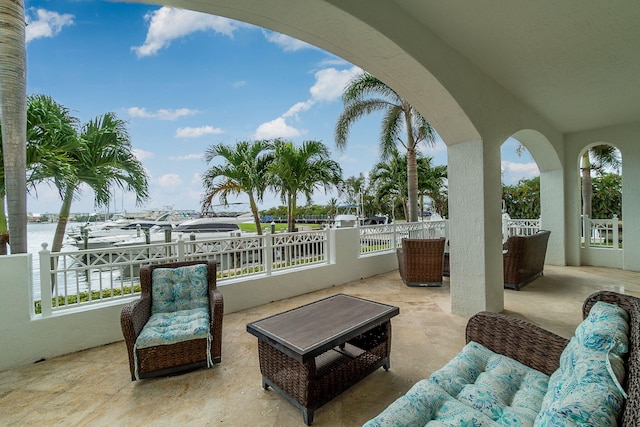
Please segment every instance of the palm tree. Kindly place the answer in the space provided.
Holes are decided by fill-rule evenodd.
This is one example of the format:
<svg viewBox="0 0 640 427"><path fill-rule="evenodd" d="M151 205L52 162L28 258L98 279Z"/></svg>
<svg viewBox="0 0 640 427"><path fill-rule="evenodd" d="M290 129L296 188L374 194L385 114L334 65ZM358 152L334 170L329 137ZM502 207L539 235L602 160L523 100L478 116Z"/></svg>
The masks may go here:
<svg viewBox="0 0 640 427"><path fill-rule="evenodd" d="M591 218L592 214L593 185L591 175L593 171L601 176L607 168L619 168L621 163L618 154L618 150L614 147L610 145L597 145L584 152L581 159L581 174L582 180L581 187L583 206L583 216Z"/></svg>
<svg viewBox="0 0 640 427"><path fill-rule="evenodd" d="M81 193L81 184L85 184L92 188L95 194L95 206L107 206L111 200L112 195L111 188L115 186L129 191L133 191L136 195L136 203L140 204L148 199L148 179L142 164L132 153L132 145L127 131L125 122L117 118L114 113L108 113L91 120L83 126L77 139L76 149L69 153L73 167L73 174L56 181L62 196L62 205L52 247L52 252L57 252L61 249L72 200Z"/></svg>
<svg viewBox="0 0 640 427"><path fill-rule="evenodd" d="M342 170L338 163L331 159L328 148L319 141L305 141L300 148L295 147L291 141L276 140L274 144L274 161L268 166L270 186L275 192L280 194L282 202L287 204L288 226L288 231L292 233L295 229L295 218L297 207L297 197L299 193L304 194L309 203L314 189L323 187L326 191L333 186L340 187L342 182Z"/></svg>
<svg viewBox="0 0 640 427"><path fill-rule="evenodd" d="M245 141L237 142L234 147L220 144L209 147L205 154L205 161L209 163L218 156L224 158L225 164L212 166L204 175L203 180L205 191L202 202L202 210L206 211L210 207L214 197L219 196L222 203L227 205L227 197L231 195L248 194L249 202L258 234L262 235L262 230L257 203L262 201L268 184L266 174L267 168L273 159L273 141L259 140L252 142Z"/></svg>
<svg viewBox="0 0 640 427"><path fill-rule="evenodd" d="M71 164L68 154L76 140L73 124L77 121L70 114L68 109L57 103L50 97L43 95L32 95L27 98L26 167L27 193L35 189L35 185L42 182L69 175L71 171ZM0 238L0 255L7 255L8 234L4 205L5 195L2 187L0 186ZM4 167L1 157L2 151L0 147L0 183L4 182Z"/></svg>
<svg viewBox="0 0 640 427"><path fill-rule="evenodd" d="M433 167L431 164L433 160L431 157L418 157L418 172L419 180L418 184L422 207L424 210L424 203L423 199L425 196L431 199L435 210L439 215L443 216L445 212L445 207L447 200L447 192L445 182L447 178L447 167L443 165Z"/></svg>
<svg viewBox="0 0 640 427"><path fill-rule="evenodd" d="M422 115L392 89L370 74L364 73L353 79L343 92L342 100L345 107L339 118L336 126L335 135L336 144L339 149L345 149L349 131L352 125L359 119L368 114L379 111L384 113L380 137L380 145L381 157L383 161L388 159L399 143L405 148L407 161L408 221L417 221L418 215L418 196L417 151L418 146L422 141L432 146L435 142L435 131ZM406 142L400 138L402 131L406 132Z"/></svg>
<svg viewBox="0 0 640 427"><path fill-rule="evenodd" d="M24 4L22 0L0 1L0 28L2 28L2 42L0 42L0 120L3 150L4 184L1 191L6 196L11 240L11 253L27 253L26 218L26 149L25 145L26 135L26 57ZM6 241L8 237L5 230L0 240ZM5 224L3 228L7 229L5 220L0 219Z"/></svg>
<svg viewBox="0 0 640 427"><path fill-rule="evenodd" d="M402 206L404 213L404 218L407 219L407 202L406 198L407 180L406 156L400 155L396 148L391 151L389 160L376 163L372 169L370 177L372 185L376 190L376 198L381 201L386 200L391 204L392 216L395 221L395 208L398 203Z"/></svg>
<svg viewBox="0 0 640 427"><path fill-rule="evenodd" d="M358 206L360 215L364 216L364 212L359 210L364 207L361 204L361 197L364 190L365 183L365 179L363 173L358 177L352 176L345 179L343 183L341 192L344 196L345 200L344 199L345 204Z"/></svg>

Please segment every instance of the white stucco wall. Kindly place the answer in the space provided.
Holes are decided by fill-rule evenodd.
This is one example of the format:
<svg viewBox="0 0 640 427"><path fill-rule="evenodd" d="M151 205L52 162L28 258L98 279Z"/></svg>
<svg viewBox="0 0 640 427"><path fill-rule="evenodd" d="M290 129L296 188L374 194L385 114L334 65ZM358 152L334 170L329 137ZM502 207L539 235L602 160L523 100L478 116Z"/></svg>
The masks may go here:
<svg viewBox="0 0 640 427"><path fill-rule="evenodd" d="M31 291L31 255L13 255L0 258L0 349L0 371L31 363L44 358L48 358L118 341L123 339L120 326L120 314L122 307L127 301L60 314L45 318L39 315L33 315ZM327 265L303 268L293 271L228 282L218 287L224 296L225 312L233 312L290 297L307 293L397 269L395 250L382 254L359 257L358 228L330 230L330 252L331 262Z"/></svg>

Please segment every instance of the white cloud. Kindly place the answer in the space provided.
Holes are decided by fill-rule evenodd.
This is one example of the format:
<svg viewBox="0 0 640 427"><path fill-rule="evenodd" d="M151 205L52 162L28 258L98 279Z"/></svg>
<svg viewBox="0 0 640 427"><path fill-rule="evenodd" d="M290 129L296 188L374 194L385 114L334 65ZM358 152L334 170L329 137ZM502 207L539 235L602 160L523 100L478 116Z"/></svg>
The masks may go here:
<svg viewBox="0 0 640 427"><path fill-rule="evenodd" d="M146 151L139 149L133 149L132 152L134 156L135 156L137 160L142 161L146 159L150 158L154 156L154 153L147 151Z"/></svg>
<svg viewBox="0 0 640 427"><path fill-rule="evenodd" d="M351 79L362 71L359 67L354 67L344 70L338 70L334 68L329 68L321 70L315 73L315 84L309 89L311 96L308 100L296 103L278 118L260 125L254 134L254 138L260 139L279 138L287 138L299 136L302 132L287 123L286 119L293 117L297 117L298 113L307 111L313 107L317 102L333 102L340 98L344 89L351 80Z"/></svg>
<svg viewBox="0 0 640 427"><path fill-rule="evenodd" d="M536 162L520 163L509 161L502 161L501 165L504 176L504 182L509 185L517 183L520 179L530 179L539 175L539 169Z"/></svg>
<svg viewBox="0 0 640 427"><path fill-rule="evenodd" d="M199 173L194 173L191 180L191 185L198 186L202 187L202 175Z"/></svg>
<svg viewBox="0 0 640 427"><path fill-rule="evenodd" d="M204 126L200 127L190 127L180 128L176 130L175 138L196 138L204 136L204 135L219 134L223 133L223 130L219 128L215 128L211 126Z"/></svg>
<svg viewBox="0 0 640 427"><path fill-rule="evenodd" d="M26 24L27 24L25 31L26 44L32 40L45 37L53 37L59 34L64 26L74 25L74 15L68 14L62 14L42 9L35 9L31 8L25 17ZM35 17L28 16L35 11Z"/></svg>
<svg viewBox="0 0 640 427"><path fill-rule="evenodd" d="M149 26L145 41L142 46L132 47L132 49L139 58L156 54L160 49L168 47L173 40L181 38L198 31L210 31L232 37L235 30L246 25L230 19L209 14L167 7L163 7L158 10L149 13L145 15L145 20L149 22Z"/></svg>
<svg viewBox="0 0 640 427"><path fill-rule="evenodd" d="M202 159L205 155L202 153L191 153L193 154L189 154L180 156L170 156L169 159L172 160L181 161L198 160Z"/></svg>
<svg viewBox="0 0 640 427"><path fill-rule="evenodd" d="M309 89L313 100L318 101L324 101L331 102L340 98L345 88L354 77L362 72L361 68L355 66L348 69L342 70L338 70L334 68L329 68L323 69L315 73L316 83Z"/></svg>
<svg viewBox="0 0 640 427"><path fill-rule="evenodd" d="M245 81L237 81L232 84L232 87L237 88L243 87L247 85L247 82Z"/></svg>
<svg viewBox="0 0 640 427"><path fill-rule="evenodd" d="M301 131L300 131L294 127L288 125L283 117L280 117L269 122L261 124L257 129L254 135L255 140L256 139L289 138L301 135Z"/></svg>
<svg viewBox="0 0 640 427"><path fill-rule="evenodd" d="M172 121L178 119L178 118L197 114L200 111L186 108L182 108L174 110L162 109L158 110L155 112L148 112L145 108L135 107L131 107L127 109L127 113L132 117L137 118L150 118L162 120L168 120Z"/></svg>
<svg viewBox="0 0 640 427"><path fill-rule="evenodd" d="M283 34L267 30L263 30L263 34L268 41L277 45L282 48L286 52L293 52L305 49L312 48L312 49L316 47L305 42Z"/></svg>
<svg viewBox="0 0 640 427"><path fill-rule="evenodd" d="M183 181L179 175L174 173L171 173L160 176L157 181L159 186L165 189L174 189L182 185Z"/></svg>

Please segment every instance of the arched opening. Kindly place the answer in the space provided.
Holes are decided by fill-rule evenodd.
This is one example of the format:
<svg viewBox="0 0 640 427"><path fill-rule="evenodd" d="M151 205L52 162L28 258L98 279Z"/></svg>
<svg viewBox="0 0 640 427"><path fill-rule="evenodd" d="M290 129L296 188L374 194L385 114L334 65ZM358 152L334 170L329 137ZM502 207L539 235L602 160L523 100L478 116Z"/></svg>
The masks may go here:
<svg viewBox="0 0 640 427"><path fill-rule="evenodd" d="M622 206L622 154L614 145L607 143L593 143L583 149L580 153L578 161L579 191L581 204L580 219L580 240L581 264L588 265L622 268L623 264L623 229Z"/></svg>
<svg viewBox="0 0 640 427"><path fill-rule="evenodd" d="M559 157L550 141L540 132L530 129L523 129L515 133L502 144L501 151L503 174L503 197L512 198L511 203L505 201L507 212L510 216L521 221L512 221L508 224L503 225L505 237L511 234L532 233L539 229L550 230L551 234L545 262L557 265L565 265L564 236L564 206L558 202L564 199L563 168Z"/></svg>

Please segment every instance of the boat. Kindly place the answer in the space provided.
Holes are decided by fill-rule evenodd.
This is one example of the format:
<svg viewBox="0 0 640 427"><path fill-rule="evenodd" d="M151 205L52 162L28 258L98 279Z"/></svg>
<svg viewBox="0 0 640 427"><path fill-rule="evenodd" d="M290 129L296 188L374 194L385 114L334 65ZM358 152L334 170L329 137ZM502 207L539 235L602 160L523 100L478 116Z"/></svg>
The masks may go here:
<svg viewBox="0 0 640 427"><path fill-rule="evenodd" d="M187 220L179 224L171 229L171 241L175 241L180 237L185 240L207 240L219 238L238 237L245 235L252 235L256 233L242 232L238 224L245 222L253 222L253 217L249 214L243 214L233 217L206 217ZM149 243L159 243L166 242L169 236L162 227L153 227L149 229L148 239L145 232L143 235L114 243L113 245L118 247L144 244Z"/></svg>

